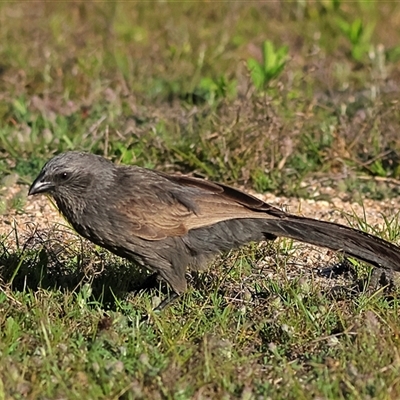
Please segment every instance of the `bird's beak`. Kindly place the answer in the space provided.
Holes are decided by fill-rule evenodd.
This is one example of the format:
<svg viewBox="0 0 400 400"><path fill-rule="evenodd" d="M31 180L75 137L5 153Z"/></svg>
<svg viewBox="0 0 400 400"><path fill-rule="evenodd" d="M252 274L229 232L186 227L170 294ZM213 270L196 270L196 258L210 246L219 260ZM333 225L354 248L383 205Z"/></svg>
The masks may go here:
<svg viewBox="0 0 400 400"><path fill-rule="evenodd" d="M50 191L54 188L54 184L50 182L45 180L41 173L34 181L30 187L28 194L29 195L33 195L41 193L46 193Z"/></svg>

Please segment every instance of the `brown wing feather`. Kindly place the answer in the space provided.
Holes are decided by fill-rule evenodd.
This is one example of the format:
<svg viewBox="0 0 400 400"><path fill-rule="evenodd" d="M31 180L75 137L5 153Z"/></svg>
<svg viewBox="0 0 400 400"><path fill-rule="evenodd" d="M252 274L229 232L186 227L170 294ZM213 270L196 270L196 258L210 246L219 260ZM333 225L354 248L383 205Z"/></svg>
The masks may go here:
<svg viewBox="0 0 400 400"><path fill-rule="evenodd" d="M129 221L129 226L136 235L147 240L161 240L167 237L182 236L192 229L209 226L222 221L238 218L269 218L264 211L273 210L281 214L279 210L254 197L231 187L187 176L169 175L152 171L136 168L130 172L121 184L125 186L132 184L132 180L141 179L142 192L136 196L120 200L117 207L123 210ZM166 178L164 182L160 185L160 177ZM147 190L143 185L143 181L147 182ZM158 184L152 186L153 179Z"/></svg>
<svg viewBox="0 0 400 400"><path fill-rule="evenodd" d="M280 215L284 214L284 212L275 207L272 206L256 197L234 188L230 186L219 183L216 183L200 179L187 176L171 175L163 174L166 178L179 184L203 189L211 194L220 194L225 199L243 206L254 211L273 211Z"/></svg>
<svg viewBox="0 0 400 400"><path fill-rule="evenodd" d="M183 222L193 213L180 203L173 204L159 203L148 205L138 202L133 199L125 199L118 203L118 208L123 209L126 216L129 222L129 226L137 236L147 240L161 240L171 236L180 236L187 233L187 229Z"/></svg>

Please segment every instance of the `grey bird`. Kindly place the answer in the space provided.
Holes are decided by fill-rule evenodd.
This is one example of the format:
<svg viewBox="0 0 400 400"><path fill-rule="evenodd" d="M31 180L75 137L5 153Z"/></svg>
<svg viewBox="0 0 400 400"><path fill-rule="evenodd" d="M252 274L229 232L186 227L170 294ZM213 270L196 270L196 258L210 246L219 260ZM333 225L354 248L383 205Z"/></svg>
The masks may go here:
<svg viewBox="0 0 400 400"><path fill-rule="evenodd" d="M160 309L187 290L186 269L201 270L214 255L248 243L275 239L280 236L341 252L376 266L400 271L400 248L373 235L342 225L289 214L237 189L222 184L186 176L168 174L135 166L117 165L100 156L88 153L72 151L57 155L46 163L29 189L29 195L45 193L53 197L59 210L76 231L85 238L117 255L132 261L156 273L171 286L173 294L161 304Z"/></svg>

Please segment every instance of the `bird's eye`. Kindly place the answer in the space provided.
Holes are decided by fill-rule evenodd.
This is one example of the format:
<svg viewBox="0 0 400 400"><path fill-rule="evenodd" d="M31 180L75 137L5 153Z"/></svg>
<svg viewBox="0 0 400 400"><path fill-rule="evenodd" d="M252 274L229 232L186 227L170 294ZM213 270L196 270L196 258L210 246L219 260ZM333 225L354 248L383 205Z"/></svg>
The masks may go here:
<svg viewBox="0 0 400 400"><path fill-rule="evenodd" d="M68 179L69 175L67 172L63 172L58 175L60 179L60 180L64 180Z"/></svg>

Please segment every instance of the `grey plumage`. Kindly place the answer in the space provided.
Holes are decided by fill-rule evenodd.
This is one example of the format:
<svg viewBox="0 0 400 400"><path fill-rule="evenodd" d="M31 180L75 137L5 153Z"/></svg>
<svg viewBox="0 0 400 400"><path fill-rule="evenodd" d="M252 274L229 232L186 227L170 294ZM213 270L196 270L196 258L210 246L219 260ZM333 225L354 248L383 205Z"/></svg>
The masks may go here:
<svg viewBox="0 0 400 400"><path fill-rule="evenodd" d="M68 152L59 155L48 161L30 188L29 194L48 193L53 197L60 211L80 235L120 256L136 262L159 274L172 288L177 295L186 290L185 272L187 267L197 270L203 268L214 255L253 241L272 240L279 236L287 237L311 244L340 251L376 266L400 271L400 248L375 236L338 224L288 214L254 197L224 185L190 177L170 175L134 166L118 166L103 158L92 154L76 152Z"/></svg>

